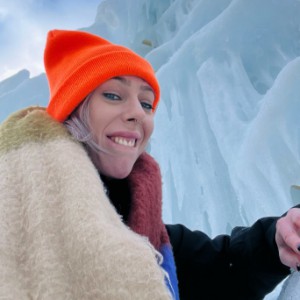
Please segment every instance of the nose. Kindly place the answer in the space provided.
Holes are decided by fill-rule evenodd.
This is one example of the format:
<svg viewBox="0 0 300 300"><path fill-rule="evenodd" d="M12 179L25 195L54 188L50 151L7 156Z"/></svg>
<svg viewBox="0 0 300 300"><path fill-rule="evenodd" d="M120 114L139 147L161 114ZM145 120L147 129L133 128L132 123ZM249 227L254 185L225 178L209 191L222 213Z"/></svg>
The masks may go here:
<svg viewBox="0 0 300 300"><path fill-rule="evenodd" d="M140 101L137 99L131 99L131 101L128 101L126 107L125 111L124 116L125 121L130 122L142 122L146 115L146 113L142 106L141 105Z"/></svg>

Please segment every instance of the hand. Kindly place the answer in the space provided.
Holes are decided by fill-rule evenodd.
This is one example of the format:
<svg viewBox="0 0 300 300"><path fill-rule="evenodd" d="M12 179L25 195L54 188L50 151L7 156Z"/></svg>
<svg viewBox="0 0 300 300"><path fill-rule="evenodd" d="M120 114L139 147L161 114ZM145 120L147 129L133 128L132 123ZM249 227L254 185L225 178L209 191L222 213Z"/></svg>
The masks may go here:
<svg viewBox="0 0 300 300"><path fill-rule="evenodd" d="M300 208L293 208L288 211L286 215L278 220L276 226L276 230L275 239L279 252L279 256L282 263L287 266L291 268L296 269L300 271Z"/></svg>

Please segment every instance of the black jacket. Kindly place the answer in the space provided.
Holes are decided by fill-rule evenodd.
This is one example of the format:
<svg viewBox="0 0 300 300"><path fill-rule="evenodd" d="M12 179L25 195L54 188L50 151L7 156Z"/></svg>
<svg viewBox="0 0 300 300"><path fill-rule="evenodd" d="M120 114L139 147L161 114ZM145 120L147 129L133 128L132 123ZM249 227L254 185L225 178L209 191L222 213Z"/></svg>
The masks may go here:
<svg viewBox="0 0 300 300"><path fill-rule="evenodd" d="M280 281L281 281L290 273L289 268L282 265L279 259L277 247L275 243L275 229L277 218L269 218L259 219L252 227L238 227L233 230L231 235L221 235L212 239L202 232L198 231L191 231L182 225L166 225L173 249L176 263L179 284L180 300L194 300L198 299L209 300L218 300L222 299L239 300L254 300L263 299L265 295L272 291Z"/></svg>
<svg viewBox="0 0 300 300"><path fill-rule="evenodd" d="M264 296L275 288L277 284L289 274L289 269L281 264L274 238L277 218L265 218L257 221L252 227L246 228L238 227L234 229L231 235L221 235L211 240L206 234L199 231L191 231L182 225L166 225L174 253L181 300L218 300L222 299L237 300L254 300L263 299ZM126 222L130 209L130 193L127 181L121 180L107 180L104 176L102 179L107 187L111 201Z"/></svg>

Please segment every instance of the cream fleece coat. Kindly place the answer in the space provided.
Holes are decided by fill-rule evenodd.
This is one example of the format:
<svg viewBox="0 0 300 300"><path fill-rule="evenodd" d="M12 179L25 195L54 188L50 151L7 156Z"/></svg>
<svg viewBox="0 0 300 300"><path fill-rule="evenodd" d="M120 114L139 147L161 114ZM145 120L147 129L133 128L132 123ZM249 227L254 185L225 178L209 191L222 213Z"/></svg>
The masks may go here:
<svg viewBox="0 0 300 300"><path fill-rule="evenodd" d="M148 241L125 226L106 196L97 171L80 143L73 140L63 125L51 119L42 108L30 108L14 114L0 126L0 299L49 299L54 300L81 299L140 299L154 300L172 299L165 283L164 273L157 262L156 252Z"/></svg>

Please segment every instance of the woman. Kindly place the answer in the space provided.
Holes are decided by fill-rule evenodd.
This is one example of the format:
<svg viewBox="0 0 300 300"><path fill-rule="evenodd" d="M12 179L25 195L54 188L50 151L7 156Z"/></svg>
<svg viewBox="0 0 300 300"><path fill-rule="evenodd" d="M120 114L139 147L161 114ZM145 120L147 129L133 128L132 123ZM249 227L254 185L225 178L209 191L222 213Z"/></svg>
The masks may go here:
<svg viewBox="0 0 300 300"><path fill-rule="evenodd" d="M78 31L54 30L49 32L45 52L45 66L50 88L50 100L47 109L30 108L14 114L0 127L1 217L1 244L0 258L2 274L0 298L23 299L180 299L261 299L289 274L289 267L296 268L300 261L298 246L300 242L298 234L300 214L297 208L291 209L283 218L268 218L257 221L251 228L235 228L231 236L220 236L212 240L201 232L192 232L181 225L163 225L161 214L161 178L158 164L144 151L153 130L155 113L159 100L159 86L152 68L148 62L127 48L116 45L94 35Z"/></svg>

